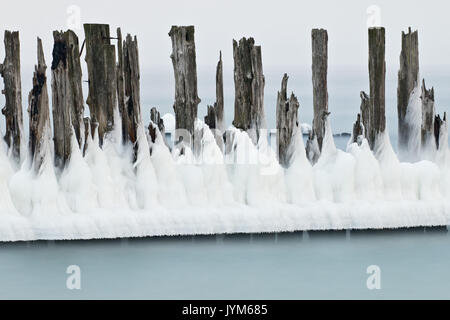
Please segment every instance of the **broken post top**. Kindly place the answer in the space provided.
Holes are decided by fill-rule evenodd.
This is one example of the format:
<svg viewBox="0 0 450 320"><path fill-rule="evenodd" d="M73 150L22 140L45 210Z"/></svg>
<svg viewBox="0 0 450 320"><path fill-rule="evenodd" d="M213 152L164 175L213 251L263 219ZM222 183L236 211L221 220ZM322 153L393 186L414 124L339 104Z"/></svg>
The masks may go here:
<svg viewBox="0 0 450 320"><path fill-rule="evenodd" d="M320 46L324 48L321 50L317 50L317 54L322 54L322 55L327 53L328 41L328 33L326 29L312 29L311 33L313 44L313 46Z"/></svg>
<svg viewBox="0 0 450 320"><path fill-rule="evenodd" d="M84 24L84 30L86 35L90 35L90 39L94 40L92 41L97 41L102 42L105 44L110 44L111 37L110 36L110 28L108 24Z"/></svg>
<svg viewBox="0 0 450 320"><path fill-rule="evenodd" d="M381 44L381 43L385 44L385 28L383 27L372 27L368 29L369 39L369 48L373 48L374 45Z"/></svg>
<svg viewBox="0 0 450 320"><path fill-rule="evenodd" d="M38 61L37 70L41 72L45 73L47 67L45 61L44 53L43 49L42 40L39 38L37 38L38 47L37 51Z"/></svg>
<svg viewBox="0 0 450 320"><path fill-rule="evenodd" d="M63 32L54 31L53 34L54 41L54 45L52 55L53 57L51 69L53 70L57 69L58 65L63 62L64 69L66 68L67 64L67 44Z"/></svg>
<svg viewBox="0 0 450 320"><path fill-rule="evenodd" d="M194 43L195 41L195 27L193 26L172 26L172 27L169 33L169 36L172 37L176 34L181 32L182 33L184 34L184 39L186 42L190 42Z"/></svg>
<svg viewBox="0 0 450 320"><path fill-rule="evenodd" d="M422 84L422 92L421 99L424 101L429 100L434 102L435 100L434 91L434 87L428 90L426 87L425 79L423 79Z"/></svg>
<svg viewBox="0 0 450 320"><path fill-rule="evenodd" d="M282 81L281 88L281 92L280 90L279 94L284 100L287 100L287 87L289 79L289 78L288 74L284 74Z"/></svg>

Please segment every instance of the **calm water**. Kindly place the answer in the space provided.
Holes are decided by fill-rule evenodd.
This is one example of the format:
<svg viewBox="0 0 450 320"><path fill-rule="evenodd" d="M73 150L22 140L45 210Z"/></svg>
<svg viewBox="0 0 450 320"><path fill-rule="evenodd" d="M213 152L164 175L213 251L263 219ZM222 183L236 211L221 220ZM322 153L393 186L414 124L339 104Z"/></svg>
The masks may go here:
<svg viewBox="0 0 450 320"><path fill-rule="evenodd" d="M334 233L285 234L281 235L174 238L111 241L1 244L0 249L0 298L13 299L19 298L32 299L106 299L111 298L134 299L301 299L328 298L351 299L421 298L430 299L450 298L450 237L446 231L415 229L409 231ZM78 265L81 269L82 291L70 291L66 289L66 268L71 265ZM371 291L367 289L367 268L374 264L381 268L381 291Z"/></svg>

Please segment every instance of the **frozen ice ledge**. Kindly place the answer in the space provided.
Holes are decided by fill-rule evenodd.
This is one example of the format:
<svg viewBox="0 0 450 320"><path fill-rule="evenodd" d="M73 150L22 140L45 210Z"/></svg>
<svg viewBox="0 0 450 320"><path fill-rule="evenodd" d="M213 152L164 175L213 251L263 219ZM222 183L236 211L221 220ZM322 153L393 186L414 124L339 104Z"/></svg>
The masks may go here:
<svg viewBox="0 0 450 320"><path fill-rule="evenodd" d="M53 165L54 154L50 144L42 151L43 163L37 174L26 161L20 166L15 167L3 145L0 149L0 241L64 240L214 234L284 232L312 230L385 229L443 226L450 225L450 160L448 147L425 154L422 160L411 163L399 161L390 144L387 133L377 139L378 144L372 152L366 141L349 143L346 153L335 148L329 123L321 157L313 167L307 159L301 130L296 135L292 165L287 169L280 167L276 154L263 138L256 147L245 132L230 127L233 139L230 147L224 155L207 126L197 120L197 129L203 129L202 148L195 155L189 148L169 150L159 133L154 144L142 127L138 129L138 142L137 161L133 161L134 154L132 145L123 145L120 131L115 130L100 149L98 141L89 141L86 153L82 154L78 147L73 148L70 161L61 173Z"/></svg>

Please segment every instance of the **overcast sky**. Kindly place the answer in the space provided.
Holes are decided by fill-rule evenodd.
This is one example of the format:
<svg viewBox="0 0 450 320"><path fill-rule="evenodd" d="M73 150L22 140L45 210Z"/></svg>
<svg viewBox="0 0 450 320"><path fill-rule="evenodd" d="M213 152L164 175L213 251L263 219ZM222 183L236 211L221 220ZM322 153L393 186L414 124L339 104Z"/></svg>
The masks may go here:
<svg viewBox="0 0 450 320"><path fill-rule="evenodd" d="M387 114L391 126L396 126L396 83L401 45L401 32L411 26L419 31L420 58L422 74L430 84L436 86L438 111L447 110L450 103L448 92L450 70L449 3L443 0L378 0L313 0L309 1L279 0L185 0L151 1L137 0L42 0L38 1L12 0L3 0L4 4L0 12L0 39L3 39L3 29L20 31L21 49L23 108L27 108L27 97L31 87L32 72L36 61L36 36L43 38L47 65L50 65L53 44L52 31L72 29L84 40L83 23L109 23L113 36L118 25L124 34L129 33L138 37L140 53L143 118L148 120L150 107L156 106L162 113L173 112L174 89L172 63L170 59L171 43L168 33L172 25L196 25L197 63L199 67L199 94L202 100L199 112L199 117L206 113L206 105L215 102L215 70L220 50L223 51L225 72L226 114L227 123L232 124L234 97L232 39L252 36L262 48L264 69L266 77L266 113L274 125L276 97L284 71L291 76L289 86L300 98L302 106L301 116L304 122L312 120L311 52L311 28L327 28L329 35L329 72L330 109L334 111L333 121L338 130L349 130L359 109L360 101L359 90L368 90L368 78L367 67L368 55L367 24L381 23L387 30L386 54L387 58ZM4 57L4 47L0 44L0 63ZM87 80L86 66L83 62L83 80ZM352 70L359 74L356 78L349 76ZM84 96L87 97L87 85L84 84ZM0 95L0 104L3 105L4 97ZM0 121L0 130L5 122Z"/></svg>
<svg viewBox="0 0 450 320"><path fill-rule="evenodd" d="M46 52L49 60L52 47L52 30L67 29L68 21L72 24L74 15L68 14L68 10L73 4L80 8L81 23L110 23L113 31L120 25L124 33L137 34L139 42L142 68L170 64L171 43L168 34L171 25L183 25L192 24L196 26L196 38L199 66L215 64L220 50L224 50L225 64L232 66L232 39L252 35L263 48L263 59L265 67L280 66L309 66L311 62L310 30L314 27L328 28L330 41L330 65L367 65L367 20L375 17L366 13L371 4L380 7L381 24L387 28L387 65L398 65L401 30L405 30L410 25L420 30L421 65L450 65L450 39L447 35L450 24L448 17L450 6L447 1L441 0L376 1L354 0L335 1L331 0L300 1L288 0L188 0L154 1L130 0L121 1L109 0L42 0L38 1L5 0L0 15L0 26L4 29L21 30L23 68L35 64L35 37L39 36L43 38ZM75 30L83 40L84 36L82 30ZM2 45L0 51L2 58L4 49Z"/></svg>

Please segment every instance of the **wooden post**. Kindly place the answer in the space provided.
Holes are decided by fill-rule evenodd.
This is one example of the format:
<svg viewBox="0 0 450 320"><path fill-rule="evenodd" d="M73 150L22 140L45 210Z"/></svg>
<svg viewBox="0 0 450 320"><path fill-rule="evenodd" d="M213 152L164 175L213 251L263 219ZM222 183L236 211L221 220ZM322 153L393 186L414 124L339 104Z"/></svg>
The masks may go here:
<svg viewBox="0 0 450 320"><path fill-rule="evenodd" d="M142 123L140 101L140 81L139 58L137 38L133 38L128 34L123 48L124 62L125 98L126 102L122 120L126 125L127 133L127 140L134 144L137 142L137 132L138 126Z"/></svg>
<svg viewBox="0 0 450 320"><path fill-rule="evenodd" d="M362 141L360 139L364 134L364 127L362 121L361 114L358 114L356 123L354 124L353 131L353 136L352 134L353 139L353 143L358 143L360 146Z"/></svg>
<svg viewBox="0 0 450 320"><path fill-rule="evenodd" d="M87 117L83 119L84 125L84 134L85 132L84 141L84 145L82 150L83 152L83 156L85 156L88 148L89 142L89 140L92 140L93 136L91 122L90 118Z"/></svg>
<svg viewBox="0 0 450 320"><path fill-rule="evenodd" d="M117 28L117 42L118 54L117 73L116 78L117 76L117 92L118 106L122 121L122 138L124 143L128 141L128 114L126 110L125 104L125 81L124 60L124 56L123 51L124 45L121 30L120 28Z"/></svg>
<svg viewBox="0 0 450 320"><path fill-rule="evenodd" d="M82 148L84 136L84 126L83 122L84 110L84 106L82 88L82 74L79 53L79 45L78 38L74 32L70 30L64 33L56 31L53 33L54 39L53 57L52 66L52 81L51 85L52 91L53 121L55 153L55 160L56 166L63 168L66 163L70 158L72 148L71 144L74 131L78 142L78 147Z"/></svg>
<svg viewBox="0 0 450 320"><path fill-rule="evenodd" d="M150 124L149 129L149 133L153 143L157 142L156 141L156 127L159 130L165 142L166 142L165 131L164 121L161 118L160 114L156 108L152 108L151 111L151 120L152 124Z"/></svg>
<svg viewBox="0 0 450 320"><path fill-rule="evenodd" d="M426 147L430 142L433 142L435 125L434 123L435 119L435 106L434 91L434 87L427 91L425 80L423 80L422 87L422 92L421 96L422 104L422 114L421 137L421 141L422 147Z"/></svg>
<svg viewBox="0 0 450 320"><path fill-rule="evenodd" d="M447 120L447 115L445 112L443 117L442 119L440 115L438 115L435 117L434 126L434 135L436 143L436 144L438 151L441 147L446 148L448 147L446 146L441 146L440 143L441 142L440 140L442 127L446 124Z"/></svg>
<svg viewBox="0 0 450 320"><path fill-rule="evenodd" d="M197 70L195 40L195 30L194 26L173 26L170 31L169 36L171 36L173 52L171 56L175 77L175 100L174 109L176 117L176 126L177 132L176 141L178 144L181 137L185 138L187 137L177 130L185 130L191 135L191 141L183 141L189 146L193 147L194 127L198 112L198 106L202 100L198 97L197 78Z"/></svg>
<svg viewBox="0 0 450 320"><path fill-rule="evenodd" d="M3 78L4 82L4 89L2 92L5 96L6 105L2 110L2 114L6 117L6 134L4 138L14 158L19 161L22 155L20 154L21 148L21 142L23 135L23 121L21 87L20 60L20 47L19 32L15 32L5 31L4 41L5 47L5 56L4 63L0 65L0 74Z"/></svg>
<svg viewBox="0 0 450 320"><path fill-rule="evenodd" d="M86 60L88 68L89 80L89 93L87 103L90 109L91 119L93 123L98 123L98 130L101 146L103 143L104 136L113 129L114 123L114 110L117 104L116 66L115 47L111 45L109 25L97 24L85 24L84 26L86 41Z"/></svg>
<svg viewBox="0 0 450 320"><path fill-rule="evenodd" d="M318 141L320 150L321 152L324 137L325 135L325 129L324 114L328 112L328 90L327 83L328 61L328 35L326 30L322 29L312 29L312 57L313 93L314 114L313 129Z"/></svg>
<svg viewBox="0 0 450 320"><path fill-rule="evenodd" d="M360 93L361 103L360 111L361 117L361 122L364 128L364 136L367 140L370 146L374 146L374 141L371 136L372 129L371 128L371 112L370 99L369 95L363 91Z"/></svg>
<svg viewBox="0 0 450 320"><path fill-rule="evenodd" d="M211 106L208 106L207 109L207 114L205 117L205 124L212 130L218 129L217 128L217 116L215 107Z"/></svg>
<svg viewBox="0 0 450 320"><path fill-rule="evenodd" d="M370 125L368 134L370 138L371 148L375 147L376 140L379 134L384 132L386 128L385 105L385 81L386 73L385 50L385 29L381 27L379 28L369 28L369 64L370 86Z"/></svg>
<svg viewBox="0 0 450 320"><path fill-rule="evenodd" d="M295 152L294 143L295 145L295 136L299 129L298 110L300 106L297 97L292 93L291 97L288 100L287 87L289 78L287 74L285 74L282 81L281 90L278 94L277 107L277 147L280 164L287 169L291 165L292 159Z"/></svg>
<svg viewBox="0 0 450 320"><path fill-rule="evenodd" d="M29 105L28 109L29 117L29 126L30 130L29 137L29 149L32 160L33 160L32 165L36 173L38 173L45 158L45 139L51 139L49 101L47 87L46 67L41 39L38 38L38 64L36 65L33 77L33 88L29 94Z"/></svg>
<svg viewBox="0 0 450 320"><path fill-rule="evenodd" d="M418 31L412 32L410 27L408 33L402 32L402 49L400 57L400 68L398 76L398 98L397 105L398 103L399 141L399 147L403 148L407 148L409 139L411 135L410 128L406 122L406 116L410 98L413 91L419 84L419 56Z"/></svg>
<svg viewBox="0 0 450 320"><path fill-rule="evenodd" d="M264 98L265 78L263 72L261 46L255 46L255 42L253 38L242 38L239 42L233 41L234 57L235 99L235 116L233 125L237 128L248 132L254 144L258 143L261 134L260 130L266 126L264 108Z"/></svg>
<svg viewBox="0 0 450 320"><path fill-rule="evenodd" d="M225 131L224 104L224 96L223 73L223 69L222 52L220 52L220 58L217 66L216 77L216 102L214 106L214 109L216 117L216 129L220 131L222 135Z"/></svg>

